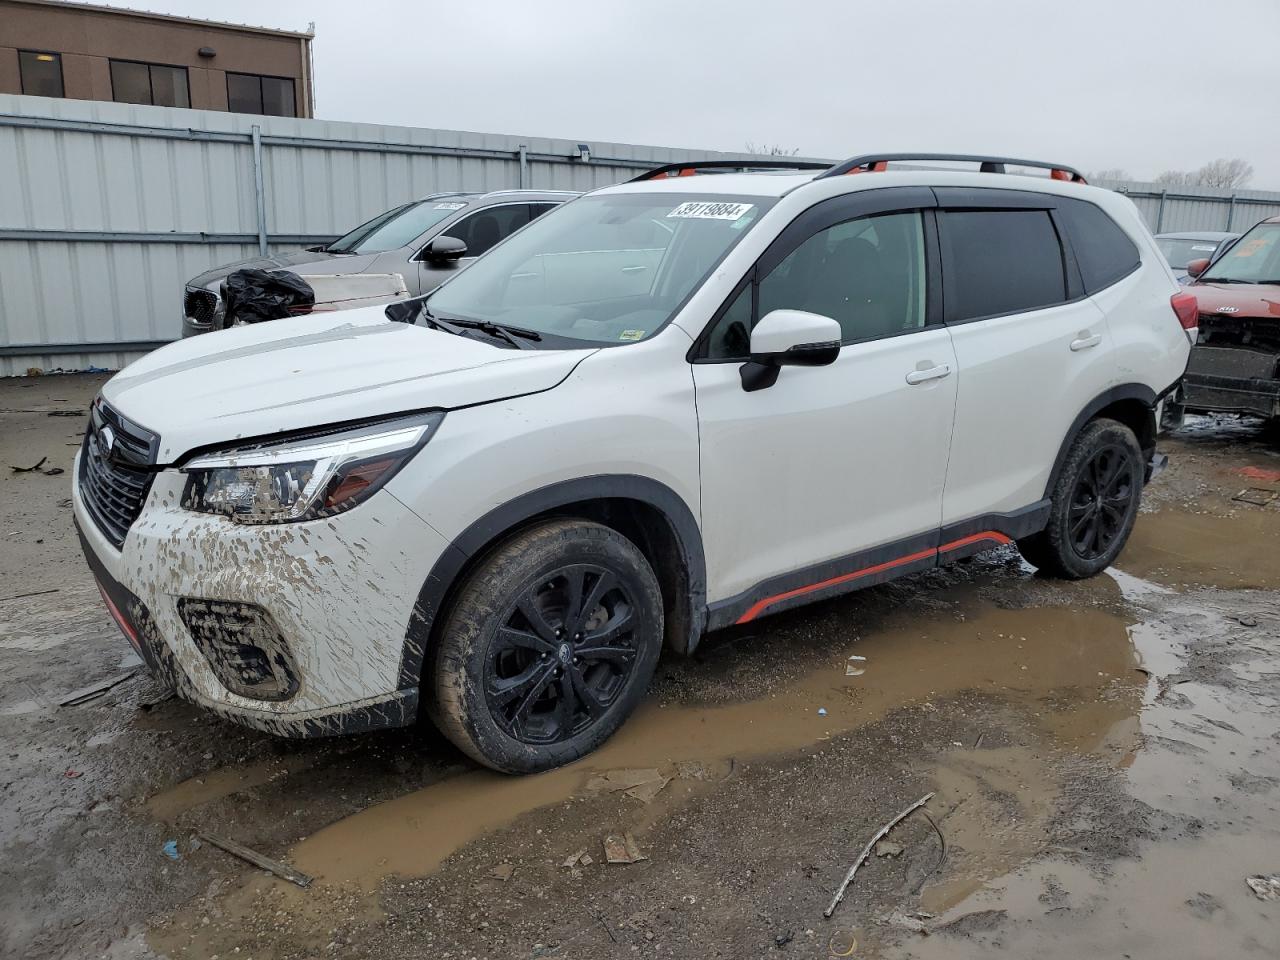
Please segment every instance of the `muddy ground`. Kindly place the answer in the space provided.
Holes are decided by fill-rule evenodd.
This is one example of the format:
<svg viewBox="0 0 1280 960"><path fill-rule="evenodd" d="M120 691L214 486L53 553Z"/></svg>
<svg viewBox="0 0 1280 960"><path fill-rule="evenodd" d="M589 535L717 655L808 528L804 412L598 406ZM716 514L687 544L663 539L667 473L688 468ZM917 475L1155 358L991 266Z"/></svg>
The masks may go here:
<svg viewBox="0 0 1280 960"><path fill-rule="evenodd" d="M1164 442L1173 465L1152 487L1118 571L1072 585L1038 578L1011 549L712 636L692 661L665 660L646 703L605 749L570 768L520 780L478 771L428 728L317 742L286 742L241 729L169 699L139 671L94 701L58 707L68 692L138 666L104 610L77 549L68 505L71 458L84 425L83 411L101 377L0 380L0 955L7 957L767 957L1274 957L1280 954L1280 901L1260 901L1245 878L1280 873L1280 443L1253 420L1198 419ZM317 878L305 891L251 868L196 837L201 832L234 839ZM934 794L862 868L830 921L822 915L842 877L879 826L928 792ZM630 833L644 861L606 864L603 838Z"/></svg>

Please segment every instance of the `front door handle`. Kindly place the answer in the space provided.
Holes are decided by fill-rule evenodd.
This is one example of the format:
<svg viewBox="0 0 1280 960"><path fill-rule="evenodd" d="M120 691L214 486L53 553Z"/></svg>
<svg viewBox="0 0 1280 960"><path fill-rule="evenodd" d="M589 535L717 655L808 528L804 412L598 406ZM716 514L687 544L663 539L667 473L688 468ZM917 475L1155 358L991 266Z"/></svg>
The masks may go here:
<svg viewBox="0 0 1280 960"><path fill-rule="evenodd" d="M950 366L946 364L940 364L928 368L913 370L906 375L906 380L908 384L914 385L933 380L944 378L950 374L951 370Z"/></svg>
<svg viewBox="0 0 1280 960"><path fill-rule="evenodd" d="M1076 352L1096 346L1101 343L1102 337L1100 334L1091 334L1087 331L1081 331L1077 338L1070 342L1070 350Z"/></svg>

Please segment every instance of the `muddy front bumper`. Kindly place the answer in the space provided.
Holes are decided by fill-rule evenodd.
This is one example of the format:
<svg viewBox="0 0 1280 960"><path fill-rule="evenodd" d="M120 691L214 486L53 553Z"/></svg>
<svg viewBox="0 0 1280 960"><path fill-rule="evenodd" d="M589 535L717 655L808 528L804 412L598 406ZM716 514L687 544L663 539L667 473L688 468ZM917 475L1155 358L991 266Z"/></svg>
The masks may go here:
<svg viewBox="0 0 1280 960"><path fill-rule="evenodd" d="M250 527L180 509L176 494L181 478L167 471L158 475L140 517L118 549L104 536L87 509L78 483L73 484L73 508L82 547L110 614L152 673L181 697L237 723L285 737L306 737L350 733L411 723L417 716L418 686L402 677L407 629L421 584L446 541L383 490L352 511L347 521ZM185 604L261 610L277 630L291 683L268 696L237 688L236 675L209 650Z"/></svg>
<svg viewBox="0 0 1280 960"><path fill-rule="evenodd" d="M1192 349L1188 369L1182 382L1180 402L1186 410L1201 412L1235 412L1267 417L1280 417L1280 355L1273 351L1240 346L1197 345Z"/></svg>

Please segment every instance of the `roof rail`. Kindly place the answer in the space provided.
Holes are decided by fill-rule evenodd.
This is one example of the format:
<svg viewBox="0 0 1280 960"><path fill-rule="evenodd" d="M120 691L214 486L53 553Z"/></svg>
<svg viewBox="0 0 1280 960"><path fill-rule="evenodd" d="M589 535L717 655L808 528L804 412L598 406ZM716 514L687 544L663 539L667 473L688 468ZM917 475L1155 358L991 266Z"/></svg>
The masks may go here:
<svg viewBox="0 0 1280 960"><path fill-rule="evenodd" d="M981 172L1004 174L1008 165L1049 169L1051 178L1083 184L1087 182L1084 176L1073 168L1062 164L1031 160L992 156L936 153L899 153L895 154L870 154L853 157L831 167L815 179L859 173L885 171L889 162L912 161L946 161L979 163Z"/></svg>
<svg viewBox="0 0 1280 960"><path fill-rule="evenodd" d="M672 177L691 176L703 170L741 171L746 172L757 170L827 170L831 164L823 162L799 160L767 160L751 161L718 159L720 160L688 161L667 164L645 172L626 182L632 183Z"/></svg>

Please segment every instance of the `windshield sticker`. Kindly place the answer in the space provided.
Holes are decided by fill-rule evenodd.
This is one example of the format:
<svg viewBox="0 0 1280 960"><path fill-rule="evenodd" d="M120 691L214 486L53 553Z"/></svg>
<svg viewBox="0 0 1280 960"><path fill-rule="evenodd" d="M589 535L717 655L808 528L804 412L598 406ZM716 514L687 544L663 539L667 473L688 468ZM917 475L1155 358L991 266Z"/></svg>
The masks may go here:
<svg viewBox="0 0 1280 960"><path fill-rule="evenodd" d="M699 201L691 201L682 204L667 214L667 218L700 219L710 219L736 221L753 209L754 204L744 203Z"/></svg>
<svg viewBox="0 0 1280 960"><path fill-rule="evenodd" d="M641 330L630 329L622 331L617 338L621 341L637 341L642 339L647 331Z"/></svg>
<svg viewBox="0 0 1280 960"><path fill-rule="evenodd" d="M467 205L463 202L443 202L435 204L434 209L441 210L456 210L461 209Z"/></svg>
<svg viewBox="0 0 1280 960"><path fill-rule="evenodd" d="M1216 249L1216 245L1193 245L1191 249L1195 251L1201 251L1212 252Z"/></svg>
<svg viewBox="0 0 1280 960"><path fill-rule="evenodd" d="M1264 236L1250 240L1248 243L1242 244L1234 254L1236 257L1245 258L1253 256L1268 245L1268 239Z"/></svg>

